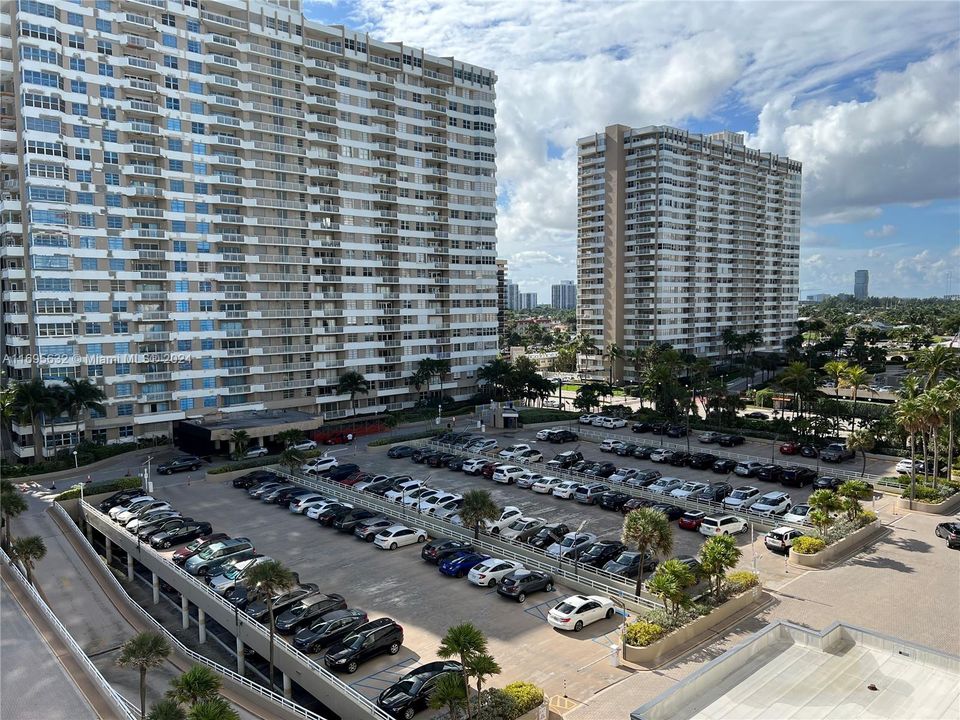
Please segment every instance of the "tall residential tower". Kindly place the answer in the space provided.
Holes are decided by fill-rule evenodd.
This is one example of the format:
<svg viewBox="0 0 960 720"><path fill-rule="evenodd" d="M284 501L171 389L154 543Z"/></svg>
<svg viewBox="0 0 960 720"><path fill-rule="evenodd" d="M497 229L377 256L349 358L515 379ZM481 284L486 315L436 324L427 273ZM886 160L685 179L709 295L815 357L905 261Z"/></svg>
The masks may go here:
<svg viewBox="0 0 960 720"><path fill-rule="evenodd" d="M574 309L576 306L576 295L577 291L576 284L572 281L562 281L558 284L551 285L551 304L556 309L565 310Z"/></svg>
<svg viewBox="0 0 960 720"><path fill-rule="evenodd" d="M854 289L854 298L858 300L868 299L869 295L869 270L855 270Z"/></svg>
<svg viewBox="0 0 960 720"><path fill-rule="evenodd" d="M741 333L757 330L762 338L757 350L779 350L795 330L798 302L801 165L796 161L745 147L742 136L731 132L702 135L664 126L637 128L616 125L578 141L578 329L592 336L599 348L615 343L628 353L654 343L665 343L713 360L725 353L720 337L726 327ZM600 371L600 356L588 360L586 371ZM617 376L630 378L632 370L621 361Z"/></svg>

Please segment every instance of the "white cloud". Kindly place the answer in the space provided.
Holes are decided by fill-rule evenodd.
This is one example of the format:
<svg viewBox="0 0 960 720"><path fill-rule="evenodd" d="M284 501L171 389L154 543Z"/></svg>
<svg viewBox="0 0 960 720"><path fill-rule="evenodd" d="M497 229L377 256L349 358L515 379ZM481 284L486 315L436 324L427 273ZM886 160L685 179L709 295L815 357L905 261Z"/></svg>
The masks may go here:
<svg viewBox="0 0 960 720"><path fill-rule="evenodd" d="M896 229L895 225L885 224L877 229L869 229L864 233L865 237L872 238L880 238L889 237L896 233Z"/></svg>

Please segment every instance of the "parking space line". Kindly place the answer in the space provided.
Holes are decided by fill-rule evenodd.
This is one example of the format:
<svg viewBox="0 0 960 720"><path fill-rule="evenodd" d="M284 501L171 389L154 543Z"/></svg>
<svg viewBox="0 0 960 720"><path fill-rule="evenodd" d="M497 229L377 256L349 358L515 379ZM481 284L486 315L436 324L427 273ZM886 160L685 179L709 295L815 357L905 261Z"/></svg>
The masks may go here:
<svg viewBox="0 0 960 720"><path fill-rule="evenodd" d="M416 658L407 658L407 659L364 677L350 684L351 687L369 689L378 691L381 690L397 681L405 672L398 671L394 668L403 668L405 671L411 665L416 663ZM378 686L377 683L384 683L383 687ZM386 674L389 677L378 677Z"/></svg>
<svg viewBox="0 0 960 720"><path fill-rule="evenodd" d="M526 608L525 607L524 612L538 617L545 622L547 621L547 614L543 609L544 607L552 604L553 600L548 600Z"/></svg>

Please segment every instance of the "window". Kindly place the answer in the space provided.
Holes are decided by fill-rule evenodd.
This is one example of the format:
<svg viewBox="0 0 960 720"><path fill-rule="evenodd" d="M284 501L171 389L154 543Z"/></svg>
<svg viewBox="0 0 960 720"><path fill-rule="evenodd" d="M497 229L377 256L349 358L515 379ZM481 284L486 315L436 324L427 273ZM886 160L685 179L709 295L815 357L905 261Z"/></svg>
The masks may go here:
<svg viewBox="0 0 960 720"><path fill-rule="evenodd" d="M97 40L97 54L112 56L113 54L112 49L113 45L111 41L105 40Z"/></svg>
<svg viewBox="0 0 960 720"><path fill-rule="evenodd" d="M128 439L134 437L134 430L133 426L123 426L118 429L118 437L121 439Z"/></svg>
<svg viewBox="0 0 960 720"><path fill-rule="evenodd" d="M202 379L202 385L204 389L210 389L216 387L216 377L207 376Z"/></svg>
<svg viewBox="0 0 960 720"><path fill-rule="evenodd" d="M168 147L168 150L176 152L182 151L182 141L177 139L168 139L167 143Z"/></svg>
<svg viewBox="0 0 960 720"><path fill-rule="evenodd" d="M177 240L173 242L173 252L187 252L187 245L186 241Z"/></svg>
<svg viewBox="0 0 960 720"><path fill-rule="evenodd" d="M214 331L214 325L213 320L199 320L199 331Z"/></svg>
<svg viewBox="0 0 960 720"><path fill-rule="evenodd" d="M52 28L45 26L21 21L19 25L21 36L30 37L43 40L49 40L57 43L61 43L61 38L59 32ZM80 38L82 44L82 36L75 36Z"/></svg>
<svg viewBox="0 0 960 720"><path fill-rule="evenodd" d="M84 312L89 313L99 313L99 301L84 301L83 308L84 306Z"/></svg>
<svg viewBox="0 0 960 720"><path fill-rule="evenodd" d="M67 225L67 214L63 211L31 209L30 213L31 221L35 223L41 223L57 225Z"/></svg>
<svg viewBox="0 0 960 720"><path fill-rule="evenodd" d="M91 438L93 443L103 445L107 443L107 433L106 429L93 429L91 432Z"/></svg>
<svg viewBox="0 0 960 720"><path fill-rule="evenodd" d="M42 186L29 186L28 198L31 200L51 202L66 202L66 190L63 188L58 188ZM93 204L92 193L85 193L90 196L89 202L81 204Z"/></svg>
<svg viewBox="0 0 960 720"><path fill-rule="evenodd" d="M205 114L205 107L202 101L191 101L190 106L190 111L195 114Z"/></svg>
<svg viewBox="0 0 960 720"><path fill-rule="evenodd" d="M169 182L170 192L184 192L184 180L170 180Z"/></svg>
<svg viewBox="0 0 960 720"><path fill-rule="evenodd" d="M191 332L190 322L189 320L177 320L177 332Z"/></svg>
<svg viewBox="0 0 960 720"><path fill-rule="evenodd" d="M54 73L30 70L22 70L22 82L43 86L42 87L61 88L60 76Z"/></svg>
<svg viewBox="0 0 960 720"><path fill-rule="evenodd" d="M90 335L97 335L101 334L101 324L96 322L86 322L85 325L85 334Z"/></svg>
<svg viewBox="0 0 960 720"><path fill-rule="evenodd" d="M170 210L174 212L185 212L185 202L182 200L172 200L170 203Z"/></svg>
<svg viewBox="0 0 960 720"><path fill-rule="evenodd" d="M117 405L117 416L133 416L133 404L125 403Z"/></svg>
<svg viewBox="0 0 960 720"><path fill-rule="evenodd" d="M100 94L101 98L110 99L115 99L115 90L112 86L102 85L100 88Z"/></svg>
<svg viewBox="0 0 960 720"><path fill-rule="evenodd" d="M75 203L81 205L94 205L94 194L90 192L77 192L75 195Z"/></svg>
<svg viewBox="0 0 960 720"><path fill-rule="evenodd" d="M99 364L94 365L88 365L87 369L87 373L88 377L103 377L103 366Z"/></svg>
<svg viewBox="0 0 960 720"><path fill-rule="evenodd" d="M112 271L123 271L125 268L125 260L121 258L109 258L109 269Z"/></svg>
<svg viewBox="0 0 960 720"><path fill-rule="evenodd" d="M105 184L109 186L120 186L120 178L119 173L110 172L106 172L104 175Z"/></svg>
<svg viewBox="0 0 960 720"><path fill-rule="evenodd" d="M164 66L173 69L178 69L178 59L174 56L164 55Z"/></svg>
<svg viewBox="0 0 960 720"><path fill-rule="evenodd" d="M117 355L129 354L130 351L128 342L119 342L114 344L114 353Z"/></svg>
<svg viewBox="0 0 960 720"><path fill-rule="evenodd" d="M163 13L161 16L161 21L163 25L170 27L176 27L176 19L174 15L167 13Z"/></svg>
<svg viewBox="0 0 960 720"><path fill-rule="evenodd" d="M199 300L199 311L204 312L213 312L213 300Z"/></svg>
<svg viewBox="0 0 960 720"><path fill-rule="evenodd" d="M176 301L175 308L176 306L176 312L182 312L184 313L189 312L189 301L183 300L179 300L181 301Z"/></svg>
<svg viewBox="0 0 960 720"><path fill-rule="evenodd" d="M171 231L177 233L181 233L186 232L186 221L180 220L173 220L171 223Z"/></svg>
<svg viewBox="0 0 960 720"><path fill-rule="evenodd" d="M85 61L83 58L75 58L70 59L70 69L75 71L82 72L86 72Z"/></svg>
<svg viewBox="0 0 960 720"><path fill-rule="evenodd" d="M198 74L202 74L202 63L198 61L188 60L188 72Z"/></svg>
<svg viewBox="0 0 960 720"><path fill-rule="evenodd" d="M85 49L84 40L84 36L81 34L76 34L68 36L68 44L70 48L75 49L79 49L81 50ZM59 38L57 41L59 42Z"/></svg>
<svg viewBox="0 0 960 720"><path fill-rule="evenodd" d="M167 89L175 90L179 90L179 82L178 78L171 76L165 76L164 84Z"/></svg>
<svg viewBox="0 0 960 720"><path fill-rule="evenodd" d="M196 94L203 94L204 92L202 83L195 81L189 81L189 92Z"/></svg>
<svg viewBox="0 0 960 720"><path fill-rule="evenodd" d="M180 379L178 385L178 389L181 391L188 391L193 389L193 383L192 379Z"/></svg>
<svg viewBox="0 0 960 720"><path fill-rule="evenodd" d="M206 127L204 123L195 122L191 122L191 133L193 134L204 135Z"/></svg>
<svg viewBox="0 0 960 720"><path fill-rule="evenodd" d="M117 113L115 108L105 106L101 106L100 111L100 115L102 119L112 121L117 121Z"/></svg>
<svg viewBox="0 0 960 720"><path fill-rule="evenodd" d="M111 21L104 19L96 19L96 28L99 32L112 33L112 25Z"/></svg>
<svg viewBox="0 0 960 720"><path fill-rule="evenodd" d="M66 270L70 268L69 257L57 255L55 256L39 255L35 255L32 259L33 268L43 269Z"/></svg>
<svg viewBox="0 0 960 720"><path fill-rule="evenodd" d="M183 172L183 160L174 160L172 159L168 161L169 165L169 169L172 171Z"/></svg>
<svg viewBox="0 0 960 720"><path fill-rule="evenodd" d="M90 132L89 127L80 125L74 125L72 129L75 138L84 139L90 139Z"/></svg>
<svg viewBox="0 0 960 720"><path fill-rule="evenodd" d="M63 143L57 143L29 140L25 144L25 149L27 153L65 157L66 153Z"/></svg>
<svg viewBox="0 0 960 720"><path fill-rule="evenodd" d="M175 281L175 292L181 293L185 293L189 292L188 281L184 280Z"/></svg>
<svg viewBox="0 0 960 720"><path fill-rule="evenodd" d="M117 237L108 237L108 249L113 250L122 250L124 246L123 238Z"/></svg>
<svg viewBox="0 0 960 720"><path fill-rule="evenodd" d="M110 142L114 143L118 142L118 132L114 130L103 129L101 134L103 142Z"/></svg>
<svg viewBox="0 0 960 720"><path fill-rule="evenodd" d="M180 110L180 102L178 98L167 97L165 101L165 105L167 109L174 110Z"/></svg>
<svg viewBox="0 0 960 720"><path fill-rule="evenodd" d="M194 154L202 156L206 154L206 146L204 143L194 140L192 144L192 149Z"/></svg>
<svg viewBox="0 0 960 720"><path fill-rule="evenodd" d="M197 53L202 53L201 45L200 41L194 40L187 40L187 48L188 52Z"/></svg>
<svg viewBox="0 0 960 720"><path fill-rule="evenodd" d="M104 157L104 163L109 164L119 164L119 153L115 151L104 151L103 155Z"/></svg>
<svg viewBox="0 0 960 720"><path fill-rule="evenodd" d="M210 253L210 243L207 241L198 241L197 246L197 253Z"/></svg>
<svg viewBox="0 0 960 720"><path fill-rule="evenodd" d="M80 117L87 117L89 113L88 105L84 103L77 103L72 103L73 115Z"/></svg>
<svg viewBox="0 0 960 720"><path fill-rule="evenodd" d="M21 59L26 60L33 60L56 65L60 65L60 55L54 51L41 49L31 46L21 46L20 52Z"/></svg>
<svg viewBox="0 0 960 720"><path fill-rule="evenodd" d="M192 340L177 340L177 348L179 352L187 352L191 351L192 347Z"/></svg>
<svg viewBox="0 0 960 720"><path fill-rule="evenodd" d="M179 404L180 410L190 410L194 408L194 398L183 398L179 400Z"/></svg>
<svg viewBox="0 0 960 720"><path fill-rule="evenodd" d="M129 332L128 327L128 322L124 321L114 321L112 328L114 334L126 334Z"/></svg>
<svg viewBox="0 0 960 720"><path fill-rule="evenodd" d="M203 407L217 407L217 396L207 396L203 398Z"/></svg>
<svg viewBox="0 0 960 720"><path fill-rule="evenodd" d="M59 14L53 6L45 3L38 2L34 0L19 0L18 7L21 12L28 13L59 20Z"/></svg>
<svg viewBox="0 0 960 720"><path fill-rule="evenodd" d="M122 207L122 196L117 193L107 193L105 197L106 206L111 207Z"/></svg>
<svg viewBox="0 0 960 720"><path fill-rule="evenodd" d="M163 46L173 48L177 48L177 38L175 35L168 33L162 33L162 42Z"/></svg>
<svg viewBox="0 0 960 720"><path fill-rule="evenodd" d="M115 313L127 312L127 301L118 301L114 300L111 305L111 311Z"/></svg>
<svg viewBox="0 0 960 720"><path fill-rule="evenodd" d="M114 77L114 68L110 64L104 63L98 63L98 75L108 77Z"/></svg>
<svg viewBox="0 0 960 720"><path fill-rule="evenodd" d="M90 149L84 148L74 148L74 156L76 160L87 161L91 161L91 153Z"/></svg>
<svg viewBox="0 0 960 720"><path fill-rule="evenodd" d="M205 182L194 182L194 192L197 194L208 194L208 184Z"/></svg>
<svg viewBox="0 0 960 720"><path fill-rule="evenodd" d="M129 375L131 371L131 365L128 363L119 363L115 365L115 374L119 376L125 375Z"/></svg>
<svg viewBox="0 0 960 720"><path fill-rule="evenodd" d="M214 350L214 341L211 339L201 339L201 350Z"/></svg>
<svg viewBox="0 0 960 720"><path fill-rule="evenodd" d="M123 229L123 217L116 215L109 215L107 218L107 227L111 229Z"/></svg>
<svg viewBox="0 0 960 720"><path fill-rule="evenodd" d="M195 212L198 214L205 214L209 212L209 208L208 203L204 202L195 202Z"/></svg>
<svg viewBox="0 0 960 720"><path fill-rule="evenodd" d="M35 107L63 112L65 107L64 101L59 98L40 94L25 92L23 95L23 106L28 107Z"/></svg>
<svg viewBox="0 0 960 720"><path fill-rule="evenodd" d="M75 170L75 182L85 182L87 183L92 182L92 172L89 170Z"/></svg>
<svg viewBox="0 0 960 720"><path fill-rule="evenodd" d="M60 123L57 119L43 118L28 117L25 119L26 129L36 131L56 134L60 134Z"/></svg>
<svg viewBox="0 0 960 720"><path fill-rule="evenodd" d="M186 24L186 28L188 32L200 33L200 25L197 20L188 18Z"/></svg>
<svg viewBox="0 0 960 720"><path fill-rule="evenodd" d="M167 118L166 126L168 130L179 131L181 130L181 123L180 119L174 118Z"/></svg>

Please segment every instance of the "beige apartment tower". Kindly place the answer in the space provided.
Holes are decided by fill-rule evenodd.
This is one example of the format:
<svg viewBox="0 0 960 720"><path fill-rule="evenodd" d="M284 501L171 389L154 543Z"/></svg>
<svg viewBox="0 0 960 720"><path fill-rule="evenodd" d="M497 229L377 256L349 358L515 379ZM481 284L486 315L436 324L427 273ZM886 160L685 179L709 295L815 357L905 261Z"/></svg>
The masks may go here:
<svg viewBox="0 0 960 720"><path fill-rule="evenodd" d="M726 327L741 333L757 330L763 339L756 351L782 350L785 340L796 332L799 285L799 248L801 165L795 161L746 147L740 134L726 132L704 135L664 126L637 128L616 125L578 141L578 249L577 304L578 328L593 337L598 347L607 348L614 342L628 354L657 342L716 361L725 354L720 335ZM599 356L582 360L582 371L599 374L605 363ZM632 363L622 361L615 371L617 379L633 380Z"/></svg>

